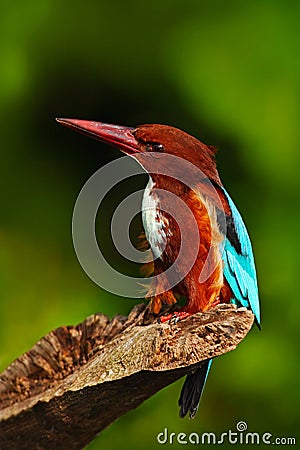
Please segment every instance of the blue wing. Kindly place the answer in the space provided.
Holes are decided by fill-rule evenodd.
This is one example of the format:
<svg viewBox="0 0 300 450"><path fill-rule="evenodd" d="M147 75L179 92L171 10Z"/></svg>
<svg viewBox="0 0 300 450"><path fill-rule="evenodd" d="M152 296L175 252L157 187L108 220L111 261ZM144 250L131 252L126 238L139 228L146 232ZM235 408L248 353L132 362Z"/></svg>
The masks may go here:
<svg viewBox="0 0 300 450"><path fill-rule="evenodd" d="M223 187L223 191L228 201L232 213L233 225L240 245L239 252L227 237L226 239L222 258L224 262L224 275L234 295L232 302L238 306L250 307L254 314L258 324L260 324L260 311L256 273L254 260L251 243L250 239L242 218L240 214L229 195Z"/></svg>
<svg viewBox="0 0 300 450"><path fill-rule="evenodd" d="M227 230L227 235L222 256L224 263L224 276L229 284L235 298L230 301L238 306L244 306L251 309L259 326L260 322L260 311L256 273L254 260L250 238L240 214L227 192L223 187L223 191L228 201L232 214L232 220L226 225L232 228ZM180 411L180 417L184 417L189 412L190 418L194 417L197 411L201 397L202 392L213 360L211 359L205 361L203 365L187 376L181 392L179 401Z"/></svg>

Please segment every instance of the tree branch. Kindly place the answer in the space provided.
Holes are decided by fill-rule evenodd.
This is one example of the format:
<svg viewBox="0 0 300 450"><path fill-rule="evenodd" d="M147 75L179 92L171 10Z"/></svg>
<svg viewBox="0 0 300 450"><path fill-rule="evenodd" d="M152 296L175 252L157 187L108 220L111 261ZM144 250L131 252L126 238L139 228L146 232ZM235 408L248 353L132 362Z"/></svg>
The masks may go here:
<svg viewBox="0 0 300 450"><path fill-rule="evenodd" d="M13 362L0 376L0 448L11 449L81 449L91 441L99 432L128 411L135 408L159 390L185 375L207 358L215 357L234 349L249 331L253 323L253 314L245 308L238 309L233 305L221 305L204 313L198 313L174 325L154 323L148 309L143 303L133 308L128 317L116 316L111 321L103 314L94 314L77 326L61 327L51 332L36 343L32 349Z"/></svg>

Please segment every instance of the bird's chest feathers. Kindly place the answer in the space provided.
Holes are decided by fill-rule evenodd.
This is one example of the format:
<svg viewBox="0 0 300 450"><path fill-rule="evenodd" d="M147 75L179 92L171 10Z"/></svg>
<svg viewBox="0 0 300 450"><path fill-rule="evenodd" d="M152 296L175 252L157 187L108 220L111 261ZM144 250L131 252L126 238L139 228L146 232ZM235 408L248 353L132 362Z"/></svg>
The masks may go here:
<svg viewBox="0 0 300 450"><path fill-rule="evenodd" d="M172 237L172 232L170 228L169 220L160 208L160 200L155 190L155 184L151 178L150 179L144 193L142 205L142 217L146 238L149 243L155 259L161 257L168 240Z"/></svg>
<svg viewBox="0 0 300 450"><path fill-rule="evenodd" d="M174 247L174 242L170 241L178 239L178 230L174 229L174 224L172 220L161 208L161 200L156 190L156 183L150 178L144 193L142 205L142 217L146 238L149 243L155 259L158 258L163 259L163 254L165 249L168 244L172 243L171 247ZM197 222L200 235L200 240L205 228L210 230L210 244L217 248L224 238L220 233L216 218L216 212L215 205L202 195L201 191L197 189L188 196L188 206L194 214ZM185 230L180 230L181 234Z"/></svg>

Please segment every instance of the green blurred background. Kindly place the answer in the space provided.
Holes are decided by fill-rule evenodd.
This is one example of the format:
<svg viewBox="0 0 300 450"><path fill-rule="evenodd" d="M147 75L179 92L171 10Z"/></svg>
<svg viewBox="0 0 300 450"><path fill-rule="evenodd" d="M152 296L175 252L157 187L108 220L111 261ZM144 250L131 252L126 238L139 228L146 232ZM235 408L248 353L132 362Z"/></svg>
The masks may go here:
<svg viewBox="0 0 300 450"><path fill-rule="evenodd" d="M144 3L136 0L86 1L29 0L1 3L0 28L1 205L0 244L0 364L1 370L50 330L62 325L76 324L92 313L100 311L112 316L116 313L126 314L137 301L118 298L103 291L88 278L79 265L72 246L71 223L73 206L83 184L95 170L119 155L117 151L65 129L54 122L54 117L75 117L129 125L156 122L175 125L219 148L218 164L222 179L244 217L251 235L256 258L262 308L262 331L253 330L237 350L218 359L213 366L198 415L194 421L179 419L177 404L181 381L165 389L138 408L117 421L90 445L90 449L134 449L159 447L155 436L166 427L172 432L225 432L241 420L247 421L249 431L269 432L276 436L296 436L299 423L299 381L298 330L300 307L296 285L297 252L299 248L299 89L300 85L299 34L300 2L282 0L242 2L232 1L167 0ZM180 448L178 443L164 447Z"/></svg>

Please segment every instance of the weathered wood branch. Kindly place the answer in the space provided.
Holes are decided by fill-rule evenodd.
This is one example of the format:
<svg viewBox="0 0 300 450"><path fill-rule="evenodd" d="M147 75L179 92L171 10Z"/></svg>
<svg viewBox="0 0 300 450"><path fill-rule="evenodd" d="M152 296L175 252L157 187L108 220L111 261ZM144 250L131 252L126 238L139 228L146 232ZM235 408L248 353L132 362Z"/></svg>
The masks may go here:
<svg viewBox="0 0 300 450"><path fill-rule="evenodd" d="M183 376L207 358L218 356L234 349L249 331L253 323L253 314L245 308L238 309L233 305L221 305L204 313L198 313L174 325L154 323L145 304L135 306L128 317L116 316L111 321L105 316L99 313L89 317L82 323L75 327L61 327L51 332L34 345L32 349L11 364L0 376L0 449L81 449L86 445L103 429L119 417L140 404L159 390Z"/></svg>

